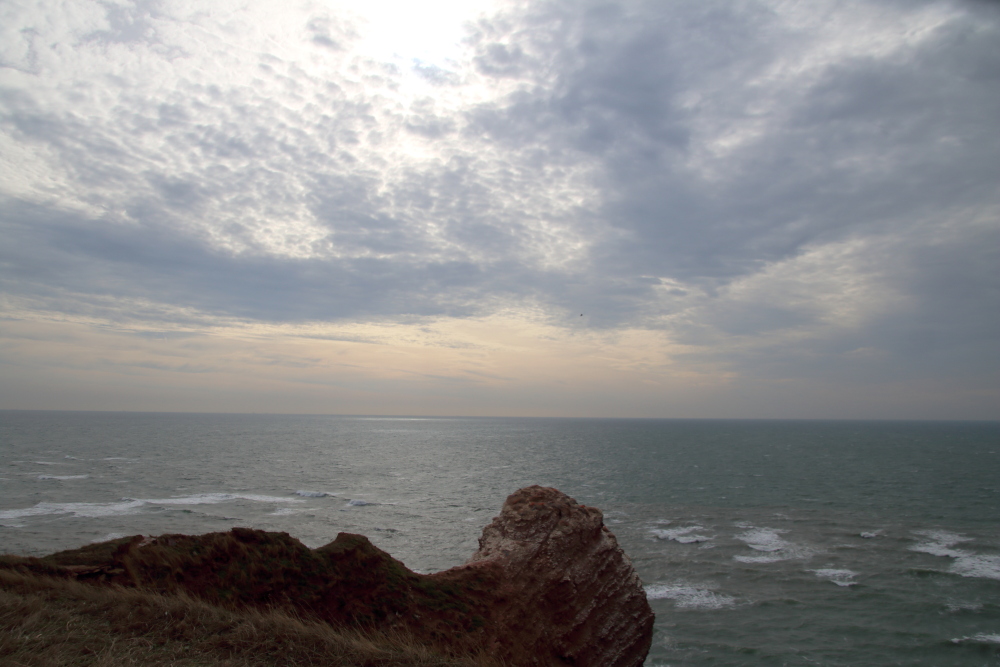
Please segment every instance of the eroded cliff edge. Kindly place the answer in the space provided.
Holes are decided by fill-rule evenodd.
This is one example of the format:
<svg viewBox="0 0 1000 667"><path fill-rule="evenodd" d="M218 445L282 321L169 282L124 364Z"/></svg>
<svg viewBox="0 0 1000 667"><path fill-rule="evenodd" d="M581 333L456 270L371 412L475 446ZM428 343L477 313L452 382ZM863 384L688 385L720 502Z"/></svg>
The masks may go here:
<svg viewBox="0 0 1000 667"><path fill-rule="evenodd" d="M341 532L331 544L312 550L288 535L241 528L198 536L174 535L125 538L40 558L3 558L4 567L35 573L74 578L97 585L116 584L168 593L183 592L226 607L282 607L335 624L404 631L445 653L470 653L484 648L512 666L638 667L643 662L652 640L653 614L634 569L596 508L584 506L555 489L532 485L509 496L500 513L483 531L478 550L465 565L429 575L416 574L361 536Z"/></svg>

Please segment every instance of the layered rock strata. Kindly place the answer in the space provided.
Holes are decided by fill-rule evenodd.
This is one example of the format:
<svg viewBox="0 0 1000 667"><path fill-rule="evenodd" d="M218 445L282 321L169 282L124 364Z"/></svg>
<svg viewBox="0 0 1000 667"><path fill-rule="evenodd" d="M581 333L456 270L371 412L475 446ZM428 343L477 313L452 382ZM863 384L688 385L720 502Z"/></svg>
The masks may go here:
<svg viewBox="0 0 1000 667"><path fill-rule="evenodd" d="M532 486L513 493L479 540L480 547L467 564L431 575L416 574L359 535L341 533L331 544L312 550L286 534L241 528L198 536L174 535L126 538L40 558L0 557L0 567L87 581L139 587L166 593L184 592L229 607L282 607L335 624L402 630L446 653L466 653L486 649L512 666L639 667L651 643L653 616L636 573L596 508L583 506L555 489Z"/></svg>
<svg viewBox="0 0 1000 667"><path fill-rule="evenodd" d="M610 530L604 524L601 510L582 505L554 488L534 486L519 490L507 498L501 512L483 531L479 547L468 563L474 569L479 563L500 566L502 586L491 617L497 637L515 637L522 648L516 656L517 664L530 665L624 666L641 665L650 647L654 617L637 574Z"/></svg>

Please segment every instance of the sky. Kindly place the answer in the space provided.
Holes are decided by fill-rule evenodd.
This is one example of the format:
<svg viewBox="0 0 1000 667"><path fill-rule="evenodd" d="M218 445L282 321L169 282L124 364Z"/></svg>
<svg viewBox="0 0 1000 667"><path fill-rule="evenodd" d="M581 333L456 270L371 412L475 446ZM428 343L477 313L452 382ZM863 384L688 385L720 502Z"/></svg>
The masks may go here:
<svg viewBox="0 0 1000 667"><path fill-rule="evenodd" d="M260 0L3 0L0 4L0 409L29 409L675 418L1000 419L1000 2L981 0L472 0L279 2Z"/></svg>

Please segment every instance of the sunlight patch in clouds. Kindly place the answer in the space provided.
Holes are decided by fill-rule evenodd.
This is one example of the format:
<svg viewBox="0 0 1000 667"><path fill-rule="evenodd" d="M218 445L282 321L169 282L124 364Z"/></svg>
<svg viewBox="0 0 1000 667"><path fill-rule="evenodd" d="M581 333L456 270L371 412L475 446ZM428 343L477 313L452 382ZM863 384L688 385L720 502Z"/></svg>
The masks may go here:
<svg viewBox="0 0 1000 667"><path fill-rule="evenodd" d="M465 131L463 109L473 102L502 95L505 88L485 84L466 66L455 73L456 81L437 86L410 67L381 62L364 45L370 36L407 28L416 39L443 44L446 37L428 27L438 26L450 35L487 4L470 3L458 16L450 3L396 6L365 6L367 33L332 9L310 4L301 12L265 3L215 4L209 13L167 2L159 13L123 17L94 5L87 21L50 24L37 36L18 35L24 48L7 53L25 73L7 75L7 83L31 96L32 104L19 109L2 168L14 177L0 185L6 195L86 213L96 225L155 221L231 254L268 255L293 259L382 259L420 257L420 261L488 262L508 259L512 253L547 270L581 260L591 242L571 219L581 207L595 205L587 163L539 163L530 156L503 152ZM470 226L497 236L498 244L483 246ZM39 6L38 15L58 9Z"/></svg>
<svg viewBox="0 0 1000 667"><path fill-rule="evenodd" d="M922 416L943 396L940 415L995 415L998 326L1000 95L1000 9L995 3L965 2L630 0L443 0L426 3L314 1L291 5L267 0L73 2L13 0L0 5L0 313L11 326L9 369L44 368L45 382L5 375L0 389L61 386L55 377L92 372L111 388L148 380L147 393L122 390L115 396L153 408L161 386L226 387L237 396L318 386L355 406L384 393L389 408L311 405L315 411L435 412L431 395L512 414L632 414L661 415L711 394L736 414L772 415L767 406L823 413L829 396L845 396L842 414L873 414L859 397L879 386L927 387L923 397L895 416Z"/></svg>
<svg viewBox="0 0 1000 667"><path fill-rule="evenodd" d="M363 0L352 2L342 2L338 4L362 16L360 29L364 32L356 49L374 58L391 62L396 60L410 65L413 61L448 69L464 54L463 43L466 36L465 23L497 8L500 0L429 0L425 2L412 2L405 0Z"/></svg>

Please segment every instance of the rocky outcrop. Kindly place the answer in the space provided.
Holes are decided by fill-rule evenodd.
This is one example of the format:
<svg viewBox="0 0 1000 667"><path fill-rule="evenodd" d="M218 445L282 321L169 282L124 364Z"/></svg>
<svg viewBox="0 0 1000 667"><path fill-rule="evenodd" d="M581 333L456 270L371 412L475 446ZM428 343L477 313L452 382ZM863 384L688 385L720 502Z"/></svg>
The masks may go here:
<svg viewBox="0 0 1000 667"><path fill-rule="evenodd" d="M497 638L517 638L517 648L509 647L503 653L517 665L641 666L651 644L654 617L637 574L605 523L600 509L582 505L556 489L536 486L521 489L508 497L500 514L485 529L469 565L488 564L500 567L502 585L492 619Z"/></svg>
<svg viewBox="0 0 1000 667"><path fill-rule="evenodd" d="M555 489L532 486L510 495L498 517L483 531L479 549L465 565L430 575L416 574L361 536L343 533L326 546L311 550L287 534L241 528L198 536L164 535L156 538L136 536L39 558L0 557L0 567L50 576L65 576L96 584L109 583L170 593L183 592L226 607L282 607L335 624L403 631L447 654L467 653L485 649L511 666L639 667L651 643L653 616L636 573L596 508L583 506Z"/></svg>

